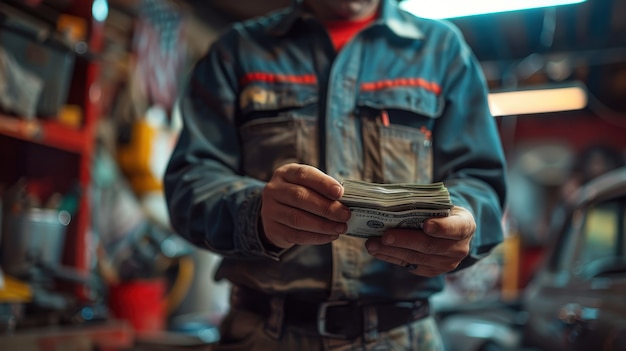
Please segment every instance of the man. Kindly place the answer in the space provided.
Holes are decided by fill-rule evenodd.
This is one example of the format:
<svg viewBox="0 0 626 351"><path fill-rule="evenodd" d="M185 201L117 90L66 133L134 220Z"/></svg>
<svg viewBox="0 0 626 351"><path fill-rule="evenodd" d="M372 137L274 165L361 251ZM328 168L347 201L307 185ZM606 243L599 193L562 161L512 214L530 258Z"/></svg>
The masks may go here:
<svg viewBox="0 0 626 351"><path fill-rule="evenodd" d="M232 282L231 310L222 323L219 350L442 350L442 344L432 317L428 316L428 297L442 289L444 274L469 266L502 240L500 223L505 194L505 164L498 133L488 109L485 82L476 61L458 31L444 22L420 19L399 10L392 0L303 0L270 16L237 24L219 38L195 68L180 105L185 124L164 179L173 227L190 241L225 257L215 276ZM449 217L426 220L422 230L391 229L381 237L366 240L345 235L350 211L338 201L343 193L340 179L355 179L383 183L416 183L445 182L455 206Z"/></svg>

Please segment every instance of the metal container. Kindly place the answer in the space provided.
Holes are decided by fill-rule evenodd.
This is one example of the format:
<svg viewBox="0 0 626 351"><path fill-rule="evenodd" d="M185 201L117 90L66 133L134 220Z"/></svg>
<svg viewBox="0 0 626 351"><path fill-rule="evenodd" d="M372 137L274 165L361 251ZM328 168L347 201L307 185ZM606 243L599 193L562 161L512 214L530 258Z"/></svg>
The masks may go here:
<svg viewBox="0 0 626 351"><path fill-rule="evenodd" d="M66 232L66 228L70 221L70 214L66 211L61 211L50 209L33 208L17 214L7 213L5 219L2 246L1 264L4 272L17 277L28 275L31 268L37 264L55 266L60 264Z"/></svg>

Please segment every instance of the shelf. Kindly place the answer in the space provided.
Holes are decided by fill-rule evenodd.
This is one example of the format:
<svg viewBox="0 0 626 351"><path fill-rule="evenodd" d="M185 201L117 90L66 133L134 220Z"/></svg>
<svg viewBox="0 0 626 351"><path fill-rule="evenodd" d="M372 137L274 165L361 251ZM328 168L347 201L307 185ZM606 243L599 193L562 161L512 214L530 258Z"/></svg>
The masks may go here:
<svg viewBox="0 0 626 351"><path fill-rule="evenodd" d="M17 331L12 334L0 335L0 344L3 350L24 350L43 351L88 349L109 350L130 350L134 343L134 333L131 327L127 322L119 321L111 321L100 324L86 325L85 326L61 327L54 326L42 328L21 330Z"/></svg>
<svg viewBox="0 0 626 351"><path fill-rule="evenodd" d="M29 120L21 119L0 114L0 135L3 135L27 141L36 143L50 147L75 153L82 153L87 147L88 140L82 130L66 126L56 121L39 119Z"/></svg>

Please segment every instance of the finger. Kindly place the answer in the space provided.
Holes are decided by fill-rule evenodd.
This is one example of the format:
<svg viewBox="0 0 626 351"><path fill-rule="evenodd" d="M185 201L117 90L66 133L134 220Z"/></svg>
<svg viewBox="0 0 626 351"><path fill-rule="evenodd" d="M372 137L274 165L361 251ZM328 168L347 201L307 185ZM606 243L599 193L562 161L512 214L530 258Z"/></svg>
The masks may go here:
<svg viewBox="0 0 626 351"><path fill-rule="evenodd" d="M467 210L456 205L452 210L450 215L446 217L430 218L426 220L423 225L424 232L431 236L448 239L459 240L465 239L472 236L476 229L476 224L473 215Z"/></svg>
<svg viewBox="0 0 626 351"><path fill-rule="evenodd" d="M374 241L371 239L366 242L366 247L369 253L376 257L384 257L392 259L391 263L402 265L410 265L414 264L420 266L427 266L435 268L440 272L447 272L455 269L464 257L453 257L445 255L431 254L427 254L403 248L390 247Z"/></svg>
<svg viewBox="0 0 626 351"><path fill-rule="evenodd" d="M336 200L343 196L343 188L337 180L314 167L306 165L296 164L289 164L279 168L275 171L275 175L290 183L299 185L313 190L323 196L332 200Z"/></svg>
<svg viewBox="0 0 626 351"><path fill-rule="evenodd" d="M270 181L263 191L263 197L264 201L272 201L283 206L285 208L300 209L305 211L330 220L341 222L347 222L351 214L348 208L338 201L330 199L304 186L290 183L271 183ZM299 217L293 216L292 220L297 221ZM295 215L292 210L288 213Z"/></svg>
<svg viewBox="0 0 626 351"><path fill-rule="evenodd" d="M314 232L320 234L336 235L345 233L347 229L347 224L344 222L330 220L301 209L284 205L277 203L274 208L274 214L271 220L284 226L299 231Z"/></svg>
<svg viewBox="0 0 626 351"><path fill-rule="evenodd" d="M434 277L439 275L445 272L425 264L421 265L417 265L411 268L412 264L391 256L379 255L373 256L377 258L377 259L406 268L410 273L422 276L429 277Z"/></svg>
<svg viewBox="0 0 626 351"><path fill-rule="evenodd" d="M441 255L449 257L461 259L467 256L469 252L469 248L471 237L460 240L455 240L442 238L431 236L419 230L403 229L391 229L384 233L380 239L382 245L381 250L393 252L397 249L407 249L419 253L437 255Z"/></svg>
<svg viewBox="0 0 626 351"><path fill-rule="evenodd" d="M297 245L320 245L327 244L338 238L338 235L329 235L293 229L293 228L280 224L276 224L272 230L272 234L268 235L275 243L278 247L285 247L296 244Z"/></svg>

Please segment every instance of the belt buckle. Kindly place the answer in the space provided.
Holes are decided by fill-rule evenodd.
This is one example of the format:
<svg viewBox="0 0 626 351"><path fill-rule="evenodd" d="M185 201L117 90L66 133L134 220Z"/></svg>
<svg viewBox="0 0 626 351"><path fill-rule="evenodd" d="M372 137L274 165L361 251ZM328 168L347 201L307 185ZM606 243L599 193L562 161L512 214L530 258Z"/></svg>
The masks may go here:
<svg viewBox="0 0 626 351"><path fill-rule="evenodd" d="M317 326L318 332L320 336L338 339L347 339L347 336L342 334L336 334L326 331L326 323L327 311L329 307L342 306L347 305L351 303L350 301L328 301L320 304L317 315Z"/></svg>

